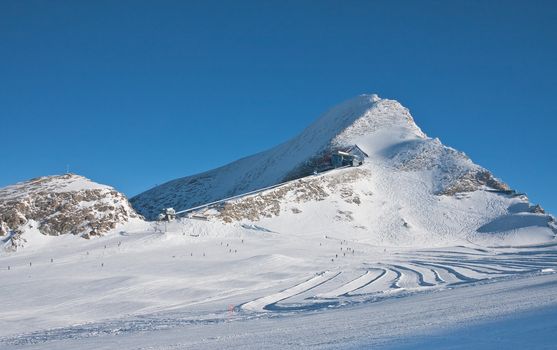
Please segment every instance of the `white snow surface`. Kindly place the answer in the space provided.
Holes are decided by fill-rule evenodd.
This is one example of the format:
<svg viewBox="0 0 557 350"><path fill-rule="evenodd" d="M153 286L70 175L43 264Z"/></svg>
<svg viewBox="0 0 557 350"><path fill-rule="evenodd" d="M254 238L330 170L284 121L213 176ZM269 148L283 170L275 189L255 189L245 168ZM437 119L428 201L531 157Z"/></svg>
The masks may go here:
<svg viewBox="0 0 557 350"><path fill-rule="evenodd" d="M87 240L71 235L50 238L30 229L26 247L13 253L0 252L0 349L110 349L291 348L456 348L553 348L551 333L557 325L557 246L554 218L532 206L526 196L500 190L496 182L475 181L477 173L484 177L486 171L458 152L425 135L400 103L365 94L330 110L293 140L261 153L206 173L172 181L144 193L134 200L135 206L151 217L168 205L180 209L282 182L308 160L334 147L358 144L369 156L361 167L339 169L289 182L278 187L230 201L221 206L194 213L208 221L184 218L168 223L133 220L104 236ZM484 332L488 326L496 333Z"/></svg>
<svg viewBox="0 0 557 350"><path fill-rule="evenodd" d="M557 246L555 241L539 245L494 247L473 244L426 248L409 248L378 246L363 241L290 230L268 232L245 228L238 224L183 220L163 225L137 222L107 236L86 240L73 236L49 237L37 233L25 249L0 256L0 272L2 303L0 310L0 349L109 349L117 346L123 349L230 348L410 348L446 344L451 339L458 339L453 348L462 349L474 347L477 342L493 346L500 343L524 345L524 339L517 339L512 329L521 328L527 335L541 333L545 326L557 324ZM501 324L502 329L492 328L509 338L500 339L482 331L481 324ZM467 332L468 327L483 336L463 341L457 332ZM548 337L529 342L551 348L553 339ZM532 321L526 330L519 326L522 317ZM540 313L544 317L541 323L534 316Z"/></svg>

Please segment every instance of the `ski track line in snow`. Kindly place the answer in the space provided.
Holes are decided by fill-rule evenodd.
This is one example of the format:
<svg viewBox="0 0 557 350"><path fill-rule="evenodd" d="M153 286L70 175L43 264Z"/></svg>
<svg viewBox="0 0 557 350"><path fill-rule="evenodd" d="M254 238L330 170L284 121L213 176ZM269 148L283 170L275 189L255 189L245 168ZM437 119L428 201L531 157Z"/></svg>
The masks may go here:
<svg viewBox="0 0 557 350"><path fill-rule="evenodd" d="M325 271L325 272L319 274L306 281L277 293L254 300L241 305L240 308L247 311L265 311L269 306L291 297L309 290L318 286L334 278L340 274L340 272Z"/></svg>
<svg viewBox="0 0 557 350"><path fill-rule="evenodd" d="M348 294L348 296L352 296L357 297L357 296L366 295L383 292L390 289L393 283L397 279L398 275L390 269L385 268L381 270L383 270L383 274L374 280L370 283Z"/></svg>
<svg viewBox="0 0 557 350"><path fill-rule="evenodd" d="M460 281L455 283L465 283L476 282L479 280L478 279L466 276L459 272L449 265L442 265L431 263L422 262L421 265L423 265L447 271L448 273L452 275L457 279Z"/></svg>
<svg viewBox="0 0 557 350"><path fill-rule="evenodd" d="M359 277L329 292L319 294L314 297L324 299L333 298L341 296L345 296L354 291L360 289L376 280L385 274L385 270L374 269L376 270L370 270L365 273Z"/></svg>
<svg viewBox="0 0 557 350"><path fill-rule="evenodd" d="M431 283L425 282L423 273L419 272L417 269L413 269L409 266L395 265L391 265L395 268L402 272L402 278L396 284L401 288L405 288L407 289L412 288L427 287L431 287L435 285Z"/></svg>
<svg viewBox="0 0 557 350"><path fill-rule="evenodd" d="M473 259L469 259L465 251L458 251L451 255L445 250L441 251L441 256L418 254L397 254L397 256L404 256L410 260L387 264L378 264L386 267L382 268L370 264L369 271L353 280L331 290L319 293L305 302L298 300L279 306L275 303L272 307L267 307L266 311L275 311L313 309L341 304L330 302L336 298L344 298L343 303L351 303L346 298L385 293L399 292L403 290L412 291L438 287L445 285L453 286L478 282L504 277L528 273L535 273L544 267L553 266L552 252L534 250L529 253L530 259L522 259L519 254L515 255L508 253L503 257L499 254L478 249L472 249ZM292 298L288 297L280 300L281 304ZM329 301L319 304L319 299L326 299ZM478 250L487 254L477 254Z"/></svg>

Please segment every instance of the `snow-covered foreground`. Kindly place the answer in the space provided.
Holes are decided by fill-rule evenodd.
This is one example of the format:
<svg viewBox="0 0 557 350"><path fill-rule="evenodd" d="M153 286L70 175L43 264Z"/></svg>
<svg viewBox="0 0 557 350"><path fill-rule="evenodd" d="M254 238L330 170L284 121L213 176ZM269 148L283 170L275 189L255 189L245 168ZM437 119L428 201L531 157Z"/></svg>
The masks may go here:
<svg viewBox="0 0 557 350"><path fill-rule="evenodd" d="M388 248L324 235L297 235L261 231L255 227L188 220L167 225L167 233L155 233L152 226L129 227L122 233L88 241L77 237L35 237L31 248L0 257L1 273L0 348L71 349L124 347L154 349L248 347L302 347L346 348L376 345L387 347L420 345L425 341L428 347L470 333L483 335L468 341L486 341L481 324L512 325L498 331L512 338L524 333L511 331L520 321L500 320L508 316L529 318L528 328L520 328L534 334L555 325L557 317L557 245L550 243L536 246L488 248L474 245L421 249ZM542 344L551 344L549 337L534 339ZM454 346L464 348L467 343L460 340ZM536 311L544 314L538 321ZM492 341L500 341L496 332Z"/></svg>
<svg viewBox="0 0 557 350"><path fill-rule="evenodd" d="M300 313L288 315L252 317L232 314L197 318L180 313L168 313L64 328L2 339L2 347L10 349L111 349L116 346L127 349L159 349L286 348L313 348L454 349L490 349L497 347L512 349L555 349L553 334L557 326L557 277L553 274L479 285L472 287L416 295L321 312Z"/></svg>

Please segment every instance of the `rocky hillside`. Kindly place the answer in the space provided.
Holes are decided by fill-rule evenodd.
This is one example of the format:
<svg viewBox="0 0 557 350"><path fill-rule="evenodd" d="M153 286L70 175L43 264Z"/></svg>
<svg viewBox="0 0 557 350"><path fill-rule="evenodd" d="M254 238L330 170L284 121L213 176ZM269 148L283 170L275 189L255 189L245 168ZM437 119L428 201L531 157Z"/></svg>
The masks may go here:
<svg viewBox="0 0 557 350"><path fill-rule="evenodd" d="M6 249L15 249L26 242L26 231L37 229L42 234L55 236L67 234L78 235L85 238L103 234L132 219L138 219L139 217L129 203L125 196L111 187L95 183L81 176L70 174L65 175L41 177L13 185L0 189L0 237Z"/></svg>
<svg viewBox="0 0 557 350"><path fill-rule="evenodd" d="M430 138L417 126L408 110L396 101L380 98L376 95L362 95L336 106L324 114L295 138L271 149L204 173L174 180L149 190L131 199L131 203L137 211L151 220L167 206L180 210L265 187L311 174L319 160L336 150L343 149L356 145L369 155L368 164L389 165L395 172L426 171L434 194L452 194L487 187L498 190L509 190L506 185L493 177L489 171L475 164L464 154L444 145L437 139Z"/></svg>

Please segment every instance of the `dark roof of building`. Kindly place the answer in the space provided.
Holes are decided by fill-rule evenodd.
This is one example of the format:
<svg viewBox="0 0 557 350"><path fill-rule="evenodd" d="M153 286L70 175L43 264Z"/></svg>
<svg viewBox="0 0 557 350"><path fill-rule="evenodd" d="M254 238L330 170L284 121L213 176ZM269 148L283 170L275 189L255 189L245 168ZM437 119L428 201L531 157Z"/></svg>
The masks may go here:
<svg viewBox="0 0 557 350"><path fill-rule="evenodd" d="M362 150L358 145L354 145L350 147L346 152L351 152L356 149L360 152L366 157L369 157L367 153Z"/></svg>

